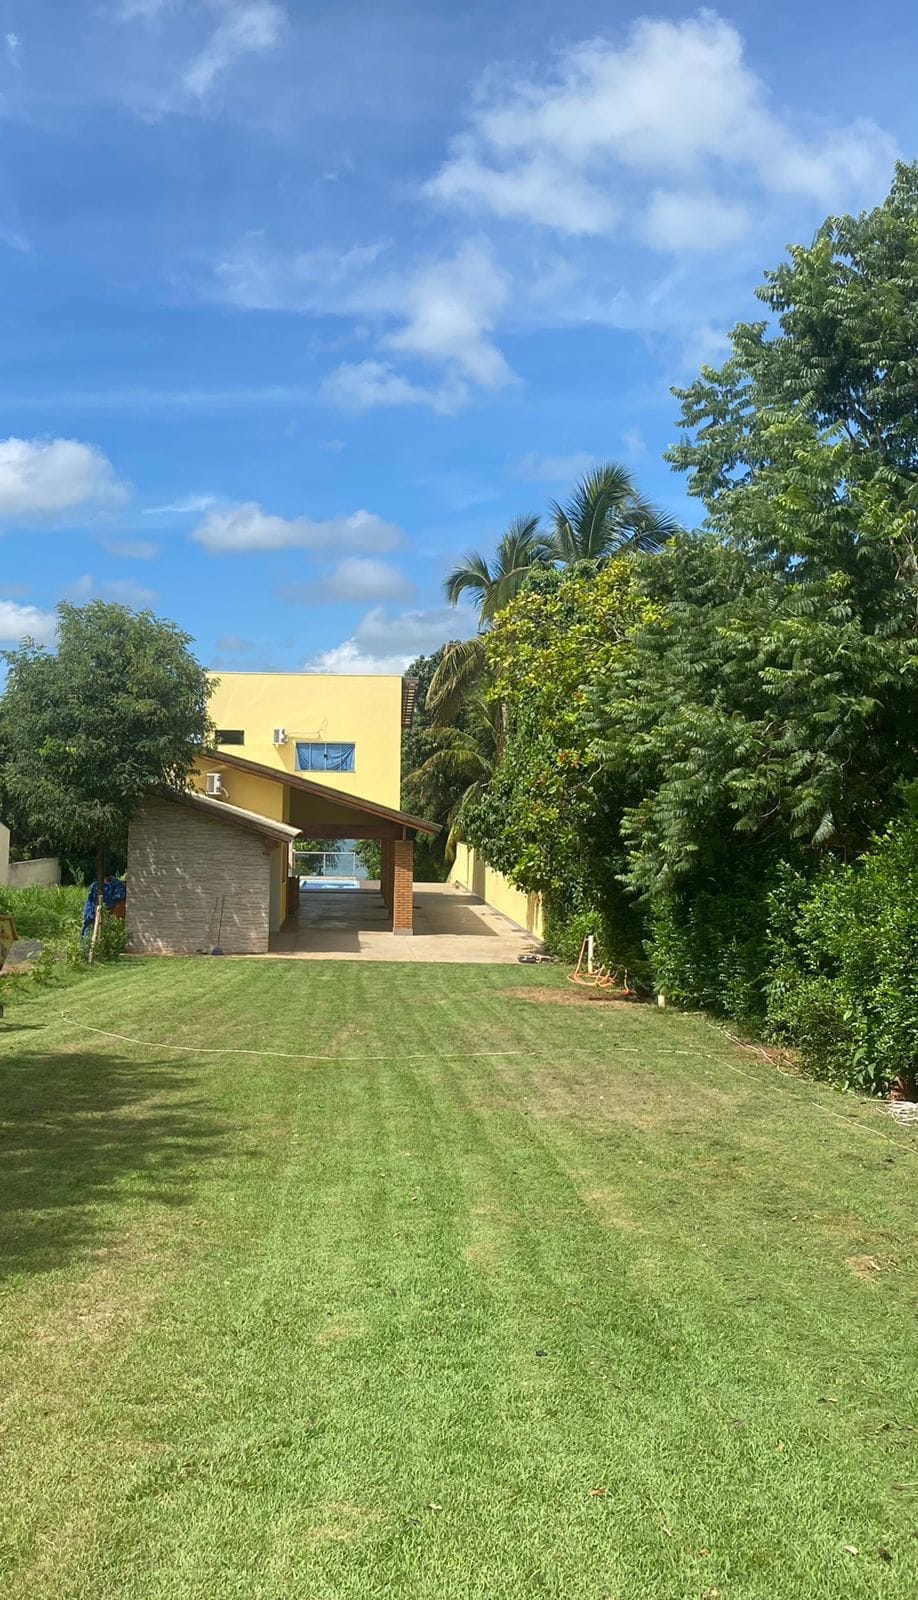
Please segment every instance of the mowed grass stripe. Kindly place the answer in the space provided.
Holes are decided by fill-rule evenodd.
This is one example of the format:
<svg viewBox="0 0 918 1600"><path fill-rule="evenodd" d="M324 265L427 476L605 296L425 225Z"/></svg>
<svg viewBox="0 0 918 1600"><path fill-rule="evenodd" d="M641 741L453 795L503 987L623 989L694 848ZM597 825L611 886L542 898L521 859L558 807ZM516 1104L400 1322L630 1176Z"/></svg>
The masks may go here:
<svg viewBox="0 0 918 1600"><path fill-rule="evenodd" d="M16 1009L24 1031L0 1036L13 1164L2 1171L5 1217L26 1215L8 1258L2 1356L14 1396L5 1438L5 1560L10 1594L59 1597L350 1596L696 1596L904 1596L914 1591L914 1372L905 1360L914 1316L913 1140L871 1138L879 1116L806 1083L783 1078L701 1020L656 1011L529 1003L506 992L562 988L562 974L506 969L203 961L127 963L73 990ZM225 1055L171 1057L93 1038L80 1045L54 1012L62 1007L97 1026L150 1039L225 1044ZM238 1056L238 1046L370 1057L319 1064ZM474 1053L502 1047L526 1054L501 1058Z"/></svg>

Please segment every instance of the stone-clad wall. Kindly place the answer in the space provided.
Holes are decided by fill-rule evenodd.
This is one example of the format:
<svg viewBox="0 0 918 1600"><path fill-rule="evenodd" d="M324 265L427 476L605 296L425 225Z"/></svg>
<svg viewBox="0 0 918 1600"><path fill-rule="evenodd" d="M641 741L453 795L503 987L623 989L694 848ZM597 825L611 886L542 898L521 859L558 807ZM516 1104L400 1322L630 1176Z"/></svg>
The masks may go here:
<svg viewBox="0 0 918 1600"><path fill-rule="evenodd" d="M249 829L198 813L186 805L150 795L135 814L129 834L126 923L129 951L151 954L188 953L211 948L217 943L221 896L224 900L220 946L226 954L266 954L269 944L270 842Z"/></svg>

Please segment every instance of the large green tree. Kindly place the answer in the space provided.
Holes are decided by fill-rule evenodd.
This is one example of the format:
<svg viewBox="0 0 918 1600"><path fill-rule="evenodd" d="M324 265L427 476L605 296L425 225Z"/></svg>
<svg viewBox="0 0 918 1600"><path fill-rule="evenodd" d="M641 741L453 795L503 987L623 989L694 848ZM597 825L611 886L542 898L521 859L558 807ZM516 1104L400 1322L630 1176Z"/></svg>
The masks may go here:
<svg viewBox="0 0 918 1600"><path fill-rule="evenodd" d="M60 605L57 647L52 651L30 644L6 653L8 681L0 706L0 743L5 759L4 786L31 829L63 850L94 850L97 881L102 882L110 852L123 849L132 812L151 786L185 787L195 759L208 734L209 677L190 651L191 638L167 620L97 601L80 608L67 604Z"/></svg>
<svg viewBox="0 0 918 1600"><path fill-rule="evenodd" d="M596 688L597 750L605 769L637 794L622 815L630 884L647 898L654 922L658 974L671 989L694 963L682 997L709 1002L701 973L731 967L735 993L744 987L760 954L740 949L750 930L767 915L767 884L783 859L810 873L827 853L849 859L865 849L899 807L902 782L917 774L918 671L915 543L918 469L918 170L899 167L888 200L864 216L829 219L810 246L795 248L758 291L772 317L734 329L731 359L681 392L685 436L669 454L707 510L705 534L679 540L642 566L639 580L653 611L632 633L613 679ZM711 931L718 922L724 937L717 951Z"/></svg>
<svg viewBox="0 0 918 1600"><path fill-rule="evenodd" d="M624 903L618 876L625 866L618 824L623 802L599 770L592 751L591 689L609 681L629 630L642 615L645 607L632 582L633 561L622 555L602 565L579 564L570 570L538 573L497 618L486 639L492 699L502 708L504 735L492 779L478 788L463 809L461 819L469 841L519 886L545 896L551 937L557 948L572 949L580 926L605 933L605 954L635 967L635 930Z"/></svg>

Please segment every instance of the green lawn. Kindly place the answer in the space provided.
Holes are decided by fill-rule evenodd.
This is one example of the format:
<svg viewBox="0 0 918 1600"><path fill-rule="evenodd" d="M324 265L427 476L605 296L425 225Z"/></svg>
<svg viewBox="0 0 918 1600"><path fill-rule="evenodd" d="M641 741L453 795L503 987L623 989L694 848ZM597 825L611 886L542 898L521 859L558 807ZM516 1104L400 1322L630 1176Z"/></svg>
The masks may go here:
<svg viewBox="0 0 918 1600"><path fill-rule="evenodd" d="M545 1004L538 992L572 993L557 970L195 960L125 963L11 1007L0 1029L0 1097L5 1145L0 1166L3 1595L23 1600L513 1600L544 1595L583 1600L814 1600L818 1597L913 1597L918 1590L915 1271L917 1140L873 1107L784 1075L701 1020L648 1008ZM87 1033L83 1026L194 1047L181 1055ZM239 1053L244 1049L332 1056L326 1062Z"/></svg>

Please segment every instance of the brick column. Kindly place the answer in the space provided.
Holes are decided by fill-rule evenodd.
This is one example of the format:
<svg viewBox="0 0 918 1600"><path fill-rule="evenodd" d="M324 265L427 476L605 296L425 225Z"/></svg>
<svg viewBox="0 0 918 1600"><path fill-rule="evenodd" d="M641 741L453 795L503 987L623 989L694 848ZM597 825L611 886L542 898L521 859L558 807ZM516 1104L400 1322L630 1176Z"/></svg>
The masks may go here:
<svg viewBox="0 0 918 1600"><path fill-rule="evenodd" d="M414 840L395 840L392 847L393 863L393 890L392 899L393 931L395 935L413 935L413 868Z"/></svg>

